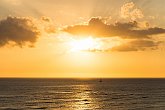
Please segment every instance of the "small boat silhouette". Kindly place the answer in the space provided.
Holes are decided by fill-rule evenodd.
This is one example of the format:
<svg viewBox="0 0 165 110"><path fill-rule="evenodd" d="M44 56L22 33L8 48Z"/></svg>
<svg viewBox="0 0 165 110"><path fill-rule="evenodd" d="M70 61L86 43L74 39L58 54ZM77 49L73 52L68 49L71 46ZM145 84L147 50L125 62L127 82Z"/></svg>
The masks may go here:
<svg viewBox="0 0 165 110"><path fill-rule="evenodd" d="M101 78L99 81L99 82L103 82Z"/></svg>

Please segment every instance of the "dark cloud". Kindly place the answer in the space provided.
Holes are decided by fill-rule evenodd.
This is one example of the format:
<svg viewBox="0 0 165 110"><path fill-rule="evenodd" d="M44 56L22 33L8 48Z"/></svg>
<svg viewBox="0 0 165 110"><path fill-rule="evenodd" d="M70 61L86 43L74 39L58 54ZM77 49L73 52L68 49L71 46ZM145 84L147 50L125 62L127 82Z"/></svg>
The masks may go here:
<svg viewBox="0 0 165 110"><path fill-rule="evenodd" d="M155 50L158 49L159 44L163 42L155 42L151 40L135 40L121 45L119 46L113 47L113 48L109 50L114 51L143 51L147 49Z"/></svg>
<svg viewBox="0 0 165 110"><path fill-rule="evenodd" d="M101 19L99 18L92 18L87 25L77 25L69 26L66 28L62 30L64 31L74 35L89 35L97 37L116 37L116 36L121 38L128 39L142 39L146 38L150 39L153 35L156 35L165 33L165 29L157 27L152 28L142 29L138 26L138 22L135 21L133 22L124 23L118 22L114 24L109 24L103 23Z"/></svg>
<svg viewBox="0 0 165 110"><path fill-rule="evenodd" d="M32 19L23 17L8 17L5 19L0 21L0 45L1 47L12 42L21 47L27 43L27 42L33 44L35 43L38 37L38 36L40 33L37 27L36 25L35 27L35 24Z"/></svg>

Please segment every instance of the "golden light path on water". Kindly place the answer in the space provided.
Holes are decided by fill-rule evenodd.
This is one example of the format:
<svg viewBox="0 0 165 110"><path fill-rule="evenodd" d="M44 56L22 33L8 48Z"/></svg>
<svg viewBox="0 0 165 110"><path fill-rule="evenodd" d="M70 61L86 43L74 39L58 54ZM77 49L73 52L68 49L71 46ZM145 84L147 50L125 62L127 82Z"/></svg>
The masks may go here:
<svg viewBox="0 0 165 110"><path fill-rule="evenodd" d="M82 110L87 109L91 109L94 107L92 106L94 103L94 98L92 98L91 91L91 89L89 85L81 85L80 85L78 90L77 88L77 91L75 95L75 96L78 101L74 103L73 102L73 106L72 104L73 108L76 108L73 110Z"/></svg>
<svg viewBox="0 0 165 110"><path fill-rule="evenodd" d="M71 91L69 92L71 93L70 96L67 97L71 98L67 100L65 106L66 108L61 109L64 110L92 110L98 108L99 108L99 104L97 104L98 102L97 103L96 98L92 97L93 96L91 95L96 93L92 91L92 89L91 85L81 84L83 85L75 85L73 86ZM55 108L57 109L53 109L56 110L62 110L59 108L60 109Z"/></svg>

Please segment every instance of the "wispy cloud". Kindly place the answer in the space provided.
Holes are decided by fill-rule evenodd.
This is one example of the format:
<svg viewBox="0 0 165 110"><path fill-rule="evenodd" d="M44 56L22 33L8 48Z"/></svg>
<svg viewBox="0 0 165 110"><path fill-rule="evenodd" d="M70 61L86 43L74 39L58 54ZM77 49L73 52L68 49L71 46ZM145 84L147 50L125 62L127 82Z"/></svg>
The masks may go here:
<svg viewBox="0 0 165 110"><path fill-rule="evenodd" d="M120 45L118 46L116 46L109 50L114 51L143 51L147 49L155 50L158 49L159 44L163 43L162 42L149 40L134 40Z"/></svg>

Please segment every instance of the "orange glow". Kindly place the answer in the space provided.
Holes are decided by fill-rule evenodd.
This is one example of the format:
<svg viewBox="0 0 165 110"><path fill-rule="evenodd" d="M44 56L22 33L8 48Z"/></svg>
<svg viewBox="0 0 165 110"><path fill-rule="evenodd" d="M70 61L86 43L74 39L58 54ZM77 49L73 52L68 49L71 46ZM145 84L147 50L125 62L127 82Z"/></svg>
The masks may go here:
<svg viewBox="0 0 165 110"><path fill-rule="evenodd" d="M0 11L1 14L0 19L0 77L63 77L86 77L133 77L165 77L165 33L165 22L164 9L165 11L164 3L160 3L156 0L152 0L152 3L147 4L147 1L134 0L131 2L125 2L125 0L33 0L33 2L30 0L0 0L0 5L2 8Z"/></svg>
<svg viewBox="0 0 165 110"><path fill-rule="evenodd" d="M71 47L71 51L74 51L72 52L77 51L81 51L85 50L96 49L100 47L96 40L91 37L89 37L82 39L74 40L70 42L69 43Z"/></svg>

